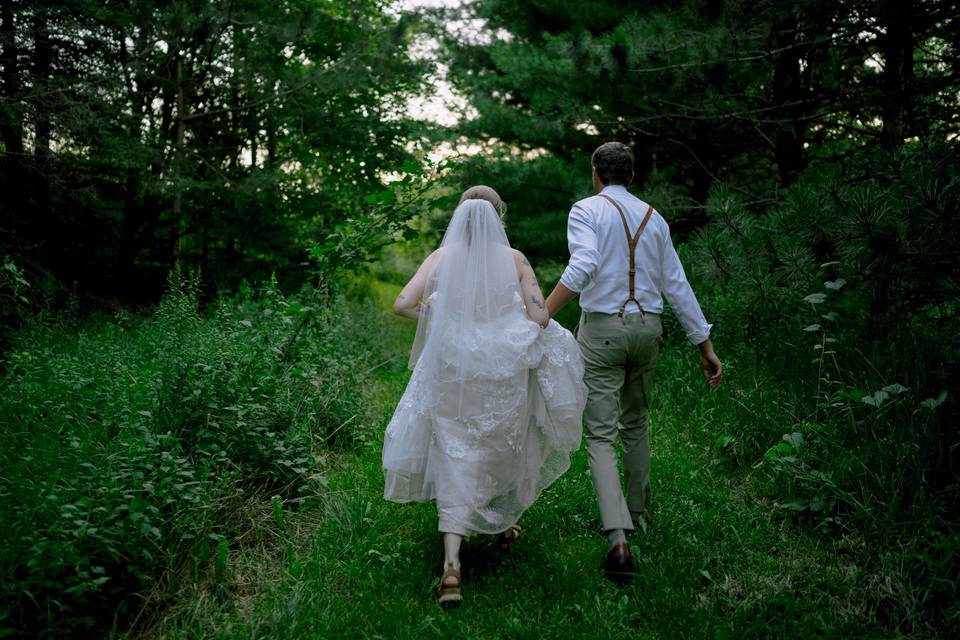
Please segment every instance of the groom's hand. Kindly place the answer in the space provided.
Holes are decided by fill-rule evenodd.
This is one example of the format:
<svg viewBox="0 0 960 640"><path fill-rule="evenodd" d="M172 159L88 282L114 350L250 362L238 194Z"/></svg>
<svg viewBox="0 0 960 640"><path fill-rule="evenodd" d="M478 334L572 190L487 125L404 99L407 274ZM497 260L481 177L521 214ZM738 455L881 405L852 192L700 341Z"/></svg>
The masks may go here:
<svg viewBox="0 0 960 640"><path fill-rule="evenodd" d="M722 377L722 365L719 359L716 355L713 349L711 340L709 338L698 346L700 351L701 367L711 389L715 388L720 384Z"/></svg>

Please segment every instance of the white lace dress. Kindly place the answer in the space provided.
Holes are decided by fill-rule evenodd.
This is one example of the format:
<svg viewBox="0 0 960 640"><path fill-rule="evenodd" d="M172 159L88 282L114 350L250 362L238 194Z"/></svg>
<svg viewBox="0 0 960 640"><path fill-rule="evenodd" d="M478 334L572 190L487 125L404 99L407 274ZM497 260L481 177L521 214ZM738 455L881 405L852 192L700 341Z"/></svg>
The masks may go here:
<svg viewBox="0 0 960 640"><path fill-rule="evenodd" d="M544 489L569 468L569 455L580 446L582 414L586 399L583 359L573 335L553 320L544 330L526 317L521 299L516 295L516 310L494 324L477 326L467 335L454 331L442 337L432 366L424 366L422 355L386 431L383 450L386 499L396 502L436 500L439 517L439 530L464 535L498 533L513 525ZM449 363L470 362L466 383L462 367L455 375L445 376Z"/></svg>

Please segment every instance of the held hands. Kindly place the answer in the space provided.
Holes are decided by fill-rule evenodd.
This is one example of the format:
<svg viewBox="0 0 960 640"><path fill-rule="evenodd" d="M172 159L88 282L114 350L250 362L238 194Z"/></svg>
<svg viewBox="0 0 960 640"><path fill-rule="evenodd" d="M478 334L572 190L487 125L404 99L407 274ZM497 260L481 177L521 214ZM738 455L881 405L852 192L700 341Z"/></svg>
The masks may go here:
<svg viewBox="0 0 960 640"><path fill-rule="evenodd" d="M722 364L713 349L711 340L708 339L697 346L700 350L701 367L711 389L715 388L720 384L722 377Z"/></svg>

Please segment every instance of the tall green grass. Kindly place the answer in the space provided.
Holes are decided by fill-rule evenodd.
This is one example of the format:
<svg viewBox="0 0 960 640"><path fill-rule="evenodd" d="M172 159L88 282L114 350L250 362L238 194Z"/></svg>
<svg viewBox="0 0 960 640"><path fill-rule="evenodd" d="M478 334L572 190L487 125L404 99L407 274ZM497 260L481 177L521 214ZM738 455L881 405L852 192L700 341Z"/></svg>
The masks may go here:
<svg viewBox="0 0 960 640"><path fill-rule="evenodd" d="M1 366L0 415L4 436L0 449L0 563L5 579L0 589L0 636L67 637L123 628L147 607L163 607L155 596L157 583L176 573L213 583L222 580L232 545L245 530L244 507L253 495L276 496L276 502L293 508L322 493L329 453L355 444L361 409L358 390L380 355L377 320L365 305L338 300L319 307L306 296L286 297L270 284L256 291L249 288L201 313L195 286L188 281L173 286L149 319L128 314L40 324L19 331Z"/></svg>

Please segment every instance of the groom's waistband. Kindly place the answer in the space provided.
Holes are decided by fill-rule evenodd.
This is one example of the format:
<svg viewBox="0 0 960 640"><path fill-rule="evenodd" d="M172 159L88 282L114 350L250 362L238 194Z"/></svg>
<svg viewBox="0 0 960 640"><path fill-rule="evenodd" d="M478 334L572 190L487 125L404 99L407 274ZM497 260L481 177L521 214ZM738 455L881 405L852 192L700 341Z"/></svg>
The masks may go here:
<svg viewBox="0 0 960 640"><path fill-rule="evenodd" d="M619 318L620 316L618 312L610 313L581 310L582 317L587 320L592 319L598 319ZM627 310L624 316L660 316L660 312L655 312L644 310L634 310L636 311Z"/></svg>

